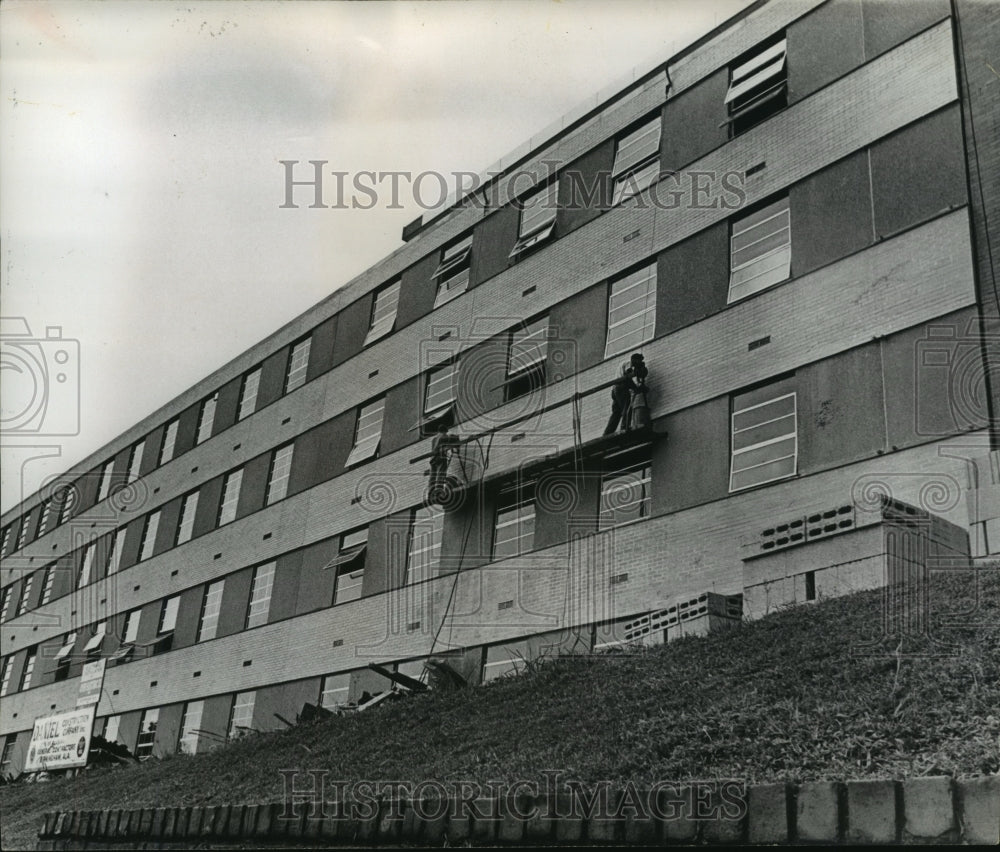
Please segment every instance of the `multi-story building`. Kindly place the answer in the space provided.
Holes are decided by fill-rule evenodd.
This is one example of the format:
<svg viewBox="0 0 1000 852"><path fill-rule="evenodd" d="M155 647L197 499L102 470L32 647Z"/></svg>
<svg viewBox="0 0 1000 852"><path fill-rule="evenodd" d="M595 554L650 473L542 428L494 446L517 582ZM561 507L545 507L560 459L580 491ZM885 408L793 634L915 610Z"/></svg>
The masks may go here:
<svg viewBox="0 0 1000 852"><path fill-rule="evenodd" d="M204 749L247 730L278 728L306 705L365 705L395 684L368 664L420 679L430 657L472 684L493 678L540 652L585 652L623 639L625 627L685 595L743 593L746 545L790 522L845 505L853 523L859 503L876 491L945 519L970 534L974 557L1000 551L1000 477L989 434L998 402L996 279L1000 91L985 59L1000 38L1000 21L983 2L940 0L777 0L757 4L513 157L502 172L455 206L409 225L397 251L128 431L2 518L0 723L3 773L21 768L34 718L74 707L84 662L108 659L95 730L143 755ZM650 428L602 436L610 411L609 386L634 351L648 367ZM451 464L461 483L440 506L428 501L428 454L442 422L462 443ZM796 580L783 602L823 595L823 572L851 562L846 536L829 538L820 562Z"/></svg>

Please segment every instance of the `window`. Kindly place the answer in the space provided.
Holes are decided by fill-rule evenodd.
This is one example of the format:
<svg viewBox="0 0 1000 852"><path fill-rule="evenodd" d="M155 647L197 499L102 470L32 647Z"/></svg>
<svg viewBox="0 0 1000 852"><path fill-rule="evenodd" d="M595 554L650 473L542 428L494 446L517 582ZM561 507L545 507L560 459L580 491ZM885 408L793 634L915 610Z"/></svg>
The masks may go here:
<svg viewBox="0 0 1000 852"><path fill-rule="evenodd" d="M285 381L284 393L289 393L303 385L306 380L311 342L311 338L307 337L294 344L291 351Z"/></svg>
<svg viewBox="0 0 1000 852"><path fill-rule="evenodd" d="M620 139L617 144L612 176L614 184L612 204L613 206L628 198L637 194L655 182L659 176L659 158L661 127L661 119L658 115L640 127Z"/></svg>
<svg viewBox="0 0 1000 852"><path fill-rule="evenodd" d="M51 564L44 569L42 593L39 606L42 606L50 602L53 590L55 577L55 565Z"/></svg>
<svg viewBox="0 0 1000 852"><path fill-rule="evenodd" d="M797 467L797 441L796 394L791 392L751 405L743 405L738 397L734 399L732 418L732 458L730 482L730 491L735 491L795 475Z"/></svg>
<svg viewBox="0 0 1000 852"><path fill-rule="evenodd" d="M787 106L786 40L783 36L779 41L757 49L752 55L743 58L731 68L729 88L725 100L728 109L730 136L737 135Z"/></svg>
<svg viewBox="0 0 1000 852"><path fill-rule="evenodd" d="M649 516L651 500L651 466L648 460L634 460L617 465L602 476L599 529L603 530L644 518Z"/></svg>
<svg viewBox="0 0 1000 852"><path fill-rule="evenodd" d="M175 629L180 600L180 596L174 596L165 600L162 605L161 610L157 633L160 635L171 632Z"/></svg>
<svg viewBox="0 0 1000 852"><path fill-rule="evenodd" d="M437 281L437 289L434 304L434 308L441 306L467 290L469 281L471 262L472 234L446 248L442 251L440 263L433 276Z"/></svg>
<svg viewBox="0 0 1000 852"><path fill-rule="evenodd" d="M611 283L609 296L608 327L605 358L631 350L652 339L654 335L657 291L657 266L655 262Z"/></svg>
<svg viewBox="0 0 1000 852"><path fill-rule="evenodd" d="M37 535L40 539L48 530L52 514L52 497L42 502Z"/></svg>
<svg viewBox="0 0 1000 852"><path fill-rule="evenodd" d="M31 685L31 681L36 661L37 651L34 646L28 650L24 666L18 691L27 690Z"/></svg>
<svg viewBox="0 0 1000 852"><path fill-rule="evenodd" d="M539 388L544 384L548 337L548 317L543 317L511 332L505 388L505 401L509 401Z"/></svg>
<svg viewBox="0 0 1000 852"><path fill-rule="evenodd" d="M34 574L30 574L25 577L20 600L16 615L19 616L24 614L28 609L30 601L30 596L34 578Z"/></svg>
<svg viewBox="0 0 1000 852"><path fill-rule="evenodd" d="M215 414L218 398L218 392L217 392L202 402L199 418L196 439L196 445L201 443L211 437L215 418Z"/></svg>
<svg viewBox="0 0 1000 852"><path fill-rule="evenodd" d="M127 481L131 482L139 478L145 442L144 440L140 440L131 448L128 466Z"/></svg>
<svg viewBox="0 0 1000 852"><path fill-rule="evenodd" d="M122 528L115 533L113 541L108 554L106 569L106 574L109 575L116 573L119 567L123 551L126 534L126 529Z"/></svg>
<svg viewBox="0 0 1000 852"><path fill-rule="evenodd" d="M535 523L535 509L533 489L527 486L512 488L501 493L496 515L496 523L493 550L493 559L498 560L525 553L532 549Z"/></svg>
<svg viewBox="0 0 1000 852"><path fill-rule="evenodd" d="M400 288L400 282L394 282L376 293L374 300L369 331L366 336L364 344L366 346L391 332L395 323L398 305Z"/></svg>
<svg viewBox="0 0 1000 852"><path fill-rule="evenodd" d="M83 653L88 656L100 653L106 633L107 625L106 620L98 623L94 626L93 633L84 646Z"/></svg>
<svg viewBox="0 0 1000 852"><path fill-rule="evenodd" d="M105 463L102 468L97 500L99 502L105 500L109 495L112 482L112 478L114 467L114 460L112 459Z"/></svg>
<svg viewBox="0 0 1000 852"><path fill-rule="evenodd" d="M179 426L179 421L175 419L168 423L165 428L158 461L158 466L162 466L174 458L174 452Z"/></svg>
<svg viewBox="0 0 1000 852"><path fill-rule="evenodd" d="M9 525L3 529L2 538L2 544L0 544L0 554L5 558L8 554L8 547L10 543L12 530L12 525Z"/></svg>
<svg viewBox="0 0 1000 852"><path fill-rule="evenodd" d="M104 727L103 738L111 743L115 743L118 739L121 717L119 714L106 717Z"/></svg>
<svg viewBox="0 0 1000 852"><path fill-rule="evenodd" d="M262 369L258 368L246 374L243 378L240 395L238 411L238 420L242 420L254 413L255 410Z"/></svg>
<svg viewBox="0 0 1000 852"><path fill-rule="evenodd" d="M214 638L216 634L224 587L224 580L219 580L208 585L203 601L199 620L198 637L198 642L209 640Z"/></svg>
<svg viewBox="0 0 1000 852"><path fill-rule="evenodd" d="M95 553L95 546L91 544L84 546L77 586L78 589L90 583Z"/></svg>
<svg viewBox="0 0 1000 852"><path fill-rule="evenodd" d="M223 486L222 495L216 526L220 527L234 520L236 515L243 474L243 469L241 468L226 475Z"/></svg>
<svg viewBox="0 0 1000 852"><path fill-rule="evenodd" d="M519 238L509 256L516 257L548 240L555 229L557 209L558 183L554 182L548 186L528 197L522 202L519 229Z"/></svg>
<svg viewBox="0 0 1000 852"><path fill-rule="evenodd" d="M68 675L70 658L74 649L78 634L74 631L66 634L62 645L55 655L56 667L56 680L64 680Z"/></svg>
<svg viewBox="0 0 1000 852"><path fill-rule="evenodd" d="M12 602L13 594L13 585L9 585L2 591L2 604L0 604L0 624L6 621L9 609Z"/></svg>
<svg viewBox="0 0 1000 852"><path fill-rule="evenodd" d="M333 603L336 605L361 598L367 546L368 532L367 528L346 533L342 536L339 555L326 566L337 571Z"/></svg>
<svg viewBox="0 0 1000 852"><path fill-rule="evenodd" d="M146 516L142 537L140 542L139 557L138 561L143 561L149 558L154 554L158 527L160 519L161 511L157 510L150 513Z"/></svg>
<svg viewBox="0 0 1000 852"><path fill-rule="evenodd" d="M199 495L199 491L193 491L183 497L179 522L175 541L175 545L180 545L190 540L193 533L193 529L197 508Z"/></svg>
<svg viewBox="0 0 1000 852"><path fill-rule="evenodd" d="M186 754L196 754L197 750L204 707L204 700L188 702L185 706L181 721L179 743L179 752Z"/></svg>
<svg viewBox="0 0 1000 852"><path fill-rule="evenodd" d="M790 235L790 220L788 198L784 197L731 223L731 270L728 302L731 303L785 280L789 277L791 260Z"/></svg>
<svg viewBox="0 0 1000 852"><path fill-rule="evenodd" d="M340 705L347 703L350 683L350 673L344 673L324 677L322 684L319 704L322 708L330 710Z"/></svg>
<svg viewBox="0 0 1000 852"><path fill-rule="evenodd" d="M349 455L346 462L347 467L376 456L378 451L381 435L385 403L385 399L380 399L360 408L357 422L354 446Z"/></svg>
<svg viewBox="0 0 1000 852"><path fill-rule="evenodd" d="M254 570L248 610L246 619L245 630L267 623L275 573L276 563L270 562L264 565L259 566Z"/></svg>
<svg viewBox="0 0 1000 852"><path fill-rule="evenodd" d="M270 505L275 502L284 498L287 493L294 448L294 444L290 443L275 450L272 459L268 479L266 497L266 505Z"/></svg>
<svg viewBox="0 0 1000 852"><path fill-rule="evenodd" d="M2 668L0 672L0 697L5 696L8 691L13 668L13 659L11 655L3 659Z"/></svg>
<svg viewBox="0 0 1000 852"><path fill-rule="evenodd" d="M0 756L0 778L5 779L13 776L12 766L13 762L13 751L17 741L17 734L10 734L6 738L2 753Z"/></svg>
<svg viewBox="0 0 1000 852"><path fill-rule="evenodd" d="M122 644L130 644L135 642L138 634L141 613L141 609L136 609L127 613L122 629L121 640Z"/></svg>
<svg viewBox="0 0 1000 852"><path fill-rule="evenodd" d="M228 728L228 737L232 739L245 735L252 731L252 725L255 700L255 690L236 694L233 699Z"/></svg>
<svg viewBox="0 0 1000 852"><path fill-rule="evenodd" d="M140 759L152 756L155 739L155 734L158 720L159 708L153 708L144 711L141 718L140 725L135 752L135 757Z"/></svg>
<svg viewBox="0 0 1000 852"><path fill-rule="evenodd" d="M431 424L448 418L448 425L452 425L455 400L455 382L457 367L457 363L451 363L428 372L426 379L423 412L425 427Z"/></svg>
<svg viewBox="0 0 1000 852"><path fill-rule="evenodd" d="M406 579L406 584L417 583L432 577L439 564L443 530L444 510L436 506L428 506L415 509L412 517Z"/></svg>

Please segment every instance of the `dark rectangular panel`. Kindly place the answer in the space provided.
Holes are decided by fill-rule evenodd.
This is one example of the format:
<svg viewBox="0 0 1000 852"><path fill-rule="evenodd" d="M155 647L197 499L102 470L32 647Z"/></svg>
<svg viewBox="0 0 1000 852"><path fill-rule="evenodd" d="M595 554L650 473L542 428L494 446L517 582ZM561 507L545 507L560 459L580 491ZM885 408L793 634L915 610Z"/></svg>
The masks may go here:
<svg viewBox="0 0 1000 852"><path fill-rule="evenodd" d="M865 60L861 0L831 0L790 25L787 30L787 72L789 105L811 94L830 82L860 66Z"/></svg>
<svg viewBox="0 0 1000 852"><path fill-rule="evenodd" d="M870 60L915 35L932 24L948 16L950 10L948 0L913 0L913 2L887 2L887 0L862 0L866 60Z"/></svg>
<svg viewBox="0 0 1000 852"><path fill-rule="evenodd" d="M364 341L370 327L373 295L370 293L349 305L337 315L337 332L333 353L333 366L337 366L360 352L364 345Z"/></svg>
<svg viewBox="0 0 1000 852"><path fill-rule="evenodd" d="M437 289L437 280L432 277L439 263L440 251L434 253L422 259L403 272L397 314L396 329L402 328L432 311ZM478 251L478 246L474 245L472 251Z"/></svg>
<svg viewBox="0 0 1000 852"><path fill-rule="evenodd" d="M216 435L229 428L236 422L239 400L242 384L242 375L231 380L220 389L215 412L212 435Z"/></svg>
<svg viewBox="0 0 1000 852"><path fill-rule="evenodd" d="M277 560L268 617L268 622L274 622L295 615L303 553L300 549L291 553L280 555Z"/></svg>
<svg viewBox="0 0 1000 852"><path fill-rule="evenodd" d="M119 564L119 572L137 563L139 551L139 547L145 523L145 516L141 516L129 522L126 528L126 533L123 546L121 560Z"/></svg>
<svg viewBox="0 0 1000 852"><path fill-rule="evenodd" d="M208 698L204 700L201 726L201 730L213 736L202 736L198 742L198 753L207 752L219 747L223 742L218 737L226 737L228 722L233 700L232 693Z"/></svg>
<svg viewBox="0 0 1000 852"><path fill-rule="evenodd" d="M252 568L247 568L226 576L216 638L220 638L244 630L246 621L253 570Z"/></svg>
<svg viewBox="0 0 1000 852"><path fill-rule="evenodd" d="M469 288L471 289L505 270L510 264L510 253L517 241L520 218L520 212L515 206L510 204L489 215L474 228L474 235Z"/></svg>
<svg viewBox="0 0 1000 852"><path fill-rule="evenodd" d="M727 110L724 101L728 90L729 80L729 68L723 68L668 101L664 109L661 142L661 172L676 171L691 164L705 154L727 141L728 131L726 126Z"/></svg>
<svg viewBox="0 0 1000 852"><path fill-rule="evenodd" d="M729 493L730 411L728 397L720 397L662 418L657 425L667 430L667 434L658 440L654 446L652 457L652 515L667 514L724 497Z"/></svg>
<svg viewBox="0 0 1000 852"><path fill-rule="evenodd" d="M336 337L337 315L330 317L316 327L312 332L306 381L310 381L329 370L333 364L333 354Z"/></svg>
<svg viewBox="0 0 1000 852"><path fill-rule="evenodd" d="M162 506L154 548L154 555L159 554L174 547L178 528L182 498L178 497Z"/></svg>
<svg viewBox="0 0 1000 852"><path fill-rule="evenodd" d="M317 702L320 691L320 678L312 678L284 683L256 690L253 718L254 730L263 731L283 730L287 727L276 714L293 723L305 704Z"/></svg>
<svg viewBox="0 0 1000 852"><path fill-rule="evenodd" d="M610 178L615 152L615 139L608 139L560 171L558 197L559 210L557 214L556 235L561 238L595 218L611 204Z"/></svg>
<svg viewBox="0 0 1000 852"><path fill-rule="evenodd" d="M729 281L729 227L727 222L721 222L662 252L657 259L657 291L656 336L664 335L716 313L726 307ZM653 370L655 365L647 364Z"/></svg>
<svg viewBox="0 0 1000 852"><path fill-rule="evenodd" d="M882 344L886 411L888 420L888 442L890 449L899 449L986 426L989 420L981 385L984 370L979 342L973 334L977 312L971 307L886 338Z"/></svg>
<svg viewBox="0 0 1000 852"><path fill-rule="evenodd" d="M362 590L364 596L384 591L390 588L393 578L401 577L404 570L408 540L407 537L408 525L397 516L391 516L373 522L369 527L368 546Z"/></svg>
<svg viewBox="0 0 1000 852"><path fill-rule="evenodd" d="M303 555L295 613L299 615L332 605L336 571L325 567L337 552L337 538L333 537L316 543L305 548L301 551Z"/></svg>
<svg viewBox="0 0 1000 852"><path fill-rule="evenodd" d="M872 457L885 448L885 422L882 387L880 346L877 342L836 355L798 370L798 472L802 475Z"/></svg>
<svg viewBox="0 0 1000 852"><path fill-rule="evenodd" d="M141 459L139 472L140 476L144 476L156 469L158 464L161 443L163 437L164 427L160 426L155 429L145 437L142 459Z"/></svg>
<svg viewBox="0 0 1000 852"><path fill-rule="evenodd" d="M154 737L153 755L157 757L175 753L177 750L184 705L180 703L160 707Z"/></svg>
<svg viewBox="0 0 1000 852"><path fill-rule="evenodd" d="M954 105L925 118L878 142L871 149L872 182L874 190L875 228L879 237L885 237L954 207L963 205L967 202L966 180L959 106Z"/></svg>
<svg viewBox="0 0 1000 852"><path fill-rule="evenodd" d="M290 348L286 346L266 359L261 365L262 371L258 391L256 409L258 411L280 398L283 394Z"/></svg>
<svg viewBox="0 0 1000 852"><path fill-rule="evenodd" d="M421 440L420 428L412 428L420 423L422 416L422 403L421 394L423 386L423 376L418 375L392 388L387 392L380 448L380 454L384 455Z"/></svg>
<svg viewBox="0 0 1000 852"><path fill-rule="evenodd" d="M199 488L199 495L192 536L196 537L211 531L215 528L220 505L223 476L218 476L207 482Z"/></svg>
<svg viewBox="0 0 1000 852"><path fill-rule="evenodd" d="M174 459L194 448L197 432L197 428L201 404L200 402L188 407L182 412L179 418L177 435L174 450Z"/></svg>
<svg viewBox="0 0 1000 852"><path fill-rule="evenodd" d="M504 402L503 383L506 379L508 334L502 334L483 342L462 353L459 363L459 379L457 389L457 415L460 420L467 420L494 408Z"/></svg>
<svg viewBox="0 0 1000 852"><path fill-rule="evenodd" d="M177 617L172 646L175 649L184 647L194 644L197 639L197 632L202 602L205 591L205 586L198 586L182 592Z"/></svg>
<svg viewBox="0 0 1000 852"><path fill-rule="evenodd" d="M550 471L540 476L535 494L535 525L533 549L540 549L564 543L572 537L596 532L602 473L596 460L581 470Z"/></svg>
<svg viewBox="0 0 1000 852"><path fill-rule="evenodd" d="M347 457L352 447L355 432L356 412L352 410L339 415L296 437L287 492L289 496L326 481L343 472Z"/></svg>
<svg viewBox="0 0 1000 852"><path fill-rule="evenodd" d="M241 518L263 508L266 497L266 489L271 466L272 452L267 452L256 457L244 465L240 492L238 500L236 517Z"/></svg>
<svg viewBox="0 0 1000 852"><path fill-rule="evenodd" d="M792 256L792 274L797 277L867 247L874 242L871 199L867 152L861 151L792 186L789 192Z"/></svg>
<svg viewBox="0 0 1000 852"><path fill-rule="evenodd" d="M607 283L601 283L577 294L552 308L549 315L549 330L547 381L553 382L558 374L565 378L600 363L604 356L607 328Z"/></svg>

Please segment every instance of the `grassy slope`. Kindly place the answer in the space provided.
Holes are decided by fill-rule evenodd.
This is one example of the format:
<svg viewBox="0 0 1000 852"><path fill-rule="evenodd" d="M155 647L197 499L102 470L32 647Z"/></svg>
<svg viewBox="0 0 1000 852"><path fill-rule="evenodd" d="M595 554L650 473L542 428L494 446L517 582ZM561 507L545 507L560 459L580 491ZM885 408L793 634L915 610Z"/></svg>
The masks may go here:
<svg viewBox="0 0 1000 852"><path fill-rule="evenodd" d="M681 641L634 655L568 660L537 666L524 675L459 693L423 694L363 713L256 736L203 756L180 756L121 769L95 771L87 777L0 789L4 848L29 847L45 810L245 803L281 797L280 769L330 769L330 779L493 780L538 777L542 769L556 769L577 780L736 778L752 782L934 774L974 775L1000 772L1000 569L980 570L978 588L968 574L936 582L930 599L936 634L956 643L953 654L897 659L898 638L883 642L880 656L856 656L851 647L875 635L884 609L881 592L863 593L781 612L728 633ZM904 651L935 651L924 642L907 640ZM940 627L939 621L957 618L964 627Z"/></svg>

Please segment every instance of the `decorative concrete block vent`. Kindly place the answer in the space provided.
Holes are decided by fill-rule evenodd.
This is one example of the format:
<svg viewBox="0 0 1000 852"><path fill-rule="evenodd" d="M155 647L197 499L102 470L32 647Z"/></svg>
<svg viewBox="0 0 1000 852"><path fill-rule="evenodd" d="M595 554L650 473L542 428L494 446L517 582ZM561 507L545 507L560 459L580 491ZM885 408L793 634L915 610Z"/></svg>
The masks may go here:
<svg viewBox="0 0 1000 852"><path fill-rule="evenodd" d="M903 582L938 571L967 567L970 557L968 531L924 510L883 496L873 506L861 508L848 503L765 526L758 538L744 545L744 613L749 618L761 617L780 608Z"/></svg>
<svg viewBox="0 0 1000 852"><path fill-rule="evenodd" d="M731 628L739 624L742 618L743 606L741 594L725 595L709 592L705 592L699 595L679 598L666 607L644 614L626 622L624 634L625 642L643 642L648 644L648 640L653 637L662 641L671 641L686 635L704 635L708 633Z"/></svg>

